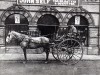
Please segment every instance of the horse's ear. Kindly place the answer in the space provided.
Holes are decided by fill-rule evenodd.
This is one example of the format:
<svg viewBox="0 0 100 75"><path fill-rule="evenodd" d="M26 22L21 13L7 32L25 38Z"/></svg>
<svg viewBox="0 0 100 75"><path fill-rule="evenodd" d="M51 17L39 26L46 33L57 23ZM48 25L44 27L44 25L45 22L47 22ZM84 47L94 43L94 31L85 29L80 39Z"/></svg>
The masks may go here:
<svg viewBox="0 0 100 75"><path fill-rule="evenodd" d="M7 32L10 33L12 31Z"/></svg>
<svg viewBox="0 0 100 75"><path fill-rule="evenodd" d="M13 32L11 31L7 32L9 33Z"/></svg>

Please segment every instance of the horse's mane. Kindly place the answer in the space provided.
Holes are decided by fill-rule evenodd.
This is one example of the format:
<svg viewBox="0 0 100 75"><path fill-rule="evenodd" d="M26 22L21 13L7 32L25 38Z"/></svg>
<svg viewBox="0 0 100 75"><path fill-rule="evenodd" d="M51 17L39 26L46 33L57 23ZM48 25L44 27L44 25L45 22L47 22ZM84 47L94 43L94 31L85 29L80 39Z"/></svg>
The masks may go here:
<svg viewBox="0 0 100 75"><path fill-rule="evenodd" d="M15 31L11 31L12 34L16 36L18 36L16 37L20 39L21 38L28 38L30 36L20 33ZM18 35L15 35L16 34Z"/></svg>
<svg viewBox="0 0 100 75"><path fill-rule="evenodd" d="M11 33L14 33L20 35L27 36L27 35L14 31L11 31Z"/></svg>
<svg viewBox="0 0 100 75"><path fill-rule="evenodd" d="M20 34L18 35L22 34L15 31L11 31L11 33Z"/></svg>

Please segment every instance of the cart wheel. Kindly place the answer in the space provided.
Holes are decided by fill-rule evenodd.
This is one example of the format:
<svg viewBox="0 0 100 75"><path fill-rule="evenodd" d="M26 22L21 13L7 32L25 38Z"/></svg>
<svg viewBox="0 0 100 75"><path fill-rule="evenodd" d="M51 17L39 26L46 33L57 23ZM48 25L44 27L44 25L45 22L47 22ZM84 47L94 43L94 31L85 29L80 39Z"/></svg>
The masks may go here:
<svg viewBox="0 0 100 75"><path fill-rule="evenodd" d="M58 60L57 51L57 45L53 47L52 50L52 54L55 59Z"/></svg>
<svg viewBox="0 0 100 75"><path fill-rule="evenodd" d="M82 58L83 54L83 50L82 46L77 40L73 39L67 39L63 41L58 45L58 47L57 54L58 58L61 62L65 64L69 64L73 65L79 62Z"/></svg>

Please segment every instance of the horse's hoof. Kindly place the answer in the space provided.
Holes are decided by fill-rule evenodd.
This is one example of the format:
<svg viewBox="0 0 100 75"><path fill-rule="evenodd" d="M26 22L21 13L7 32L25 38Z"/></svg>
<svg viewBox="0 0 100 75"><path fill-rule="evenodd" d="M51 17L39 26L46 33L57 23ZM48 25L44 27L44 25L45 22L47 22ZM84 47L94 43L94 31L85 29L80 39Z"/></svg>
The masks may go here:
<svg viewBox="0 0 100 75"><path fill-rule="evenodd" d="M23 64L24 64L28 63L24 61Z"/></svg>
<svg viewBox="0 0 100 75"><path fill-rule="evenodd" d="M48 61L45 61L45 64L48 64Z"/></svg>

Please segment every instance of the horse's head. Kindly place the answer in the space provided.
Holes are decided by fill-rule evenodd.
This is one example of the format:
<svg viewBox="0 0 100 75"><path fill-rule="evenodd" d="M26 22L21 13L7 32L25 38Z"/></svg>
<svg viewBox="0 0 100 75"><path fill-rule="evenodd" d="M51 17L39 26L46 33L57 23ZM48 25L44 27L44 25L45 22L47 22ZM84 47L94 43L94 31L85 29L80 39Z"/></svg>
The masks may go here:
<svg viewBox="0 0 100 75"><path fill-rule="evenodd" d="M6 38L6 42L8 43L15 37L13 33L15 31L10 31L12 32L9 32Z"/></svg>

